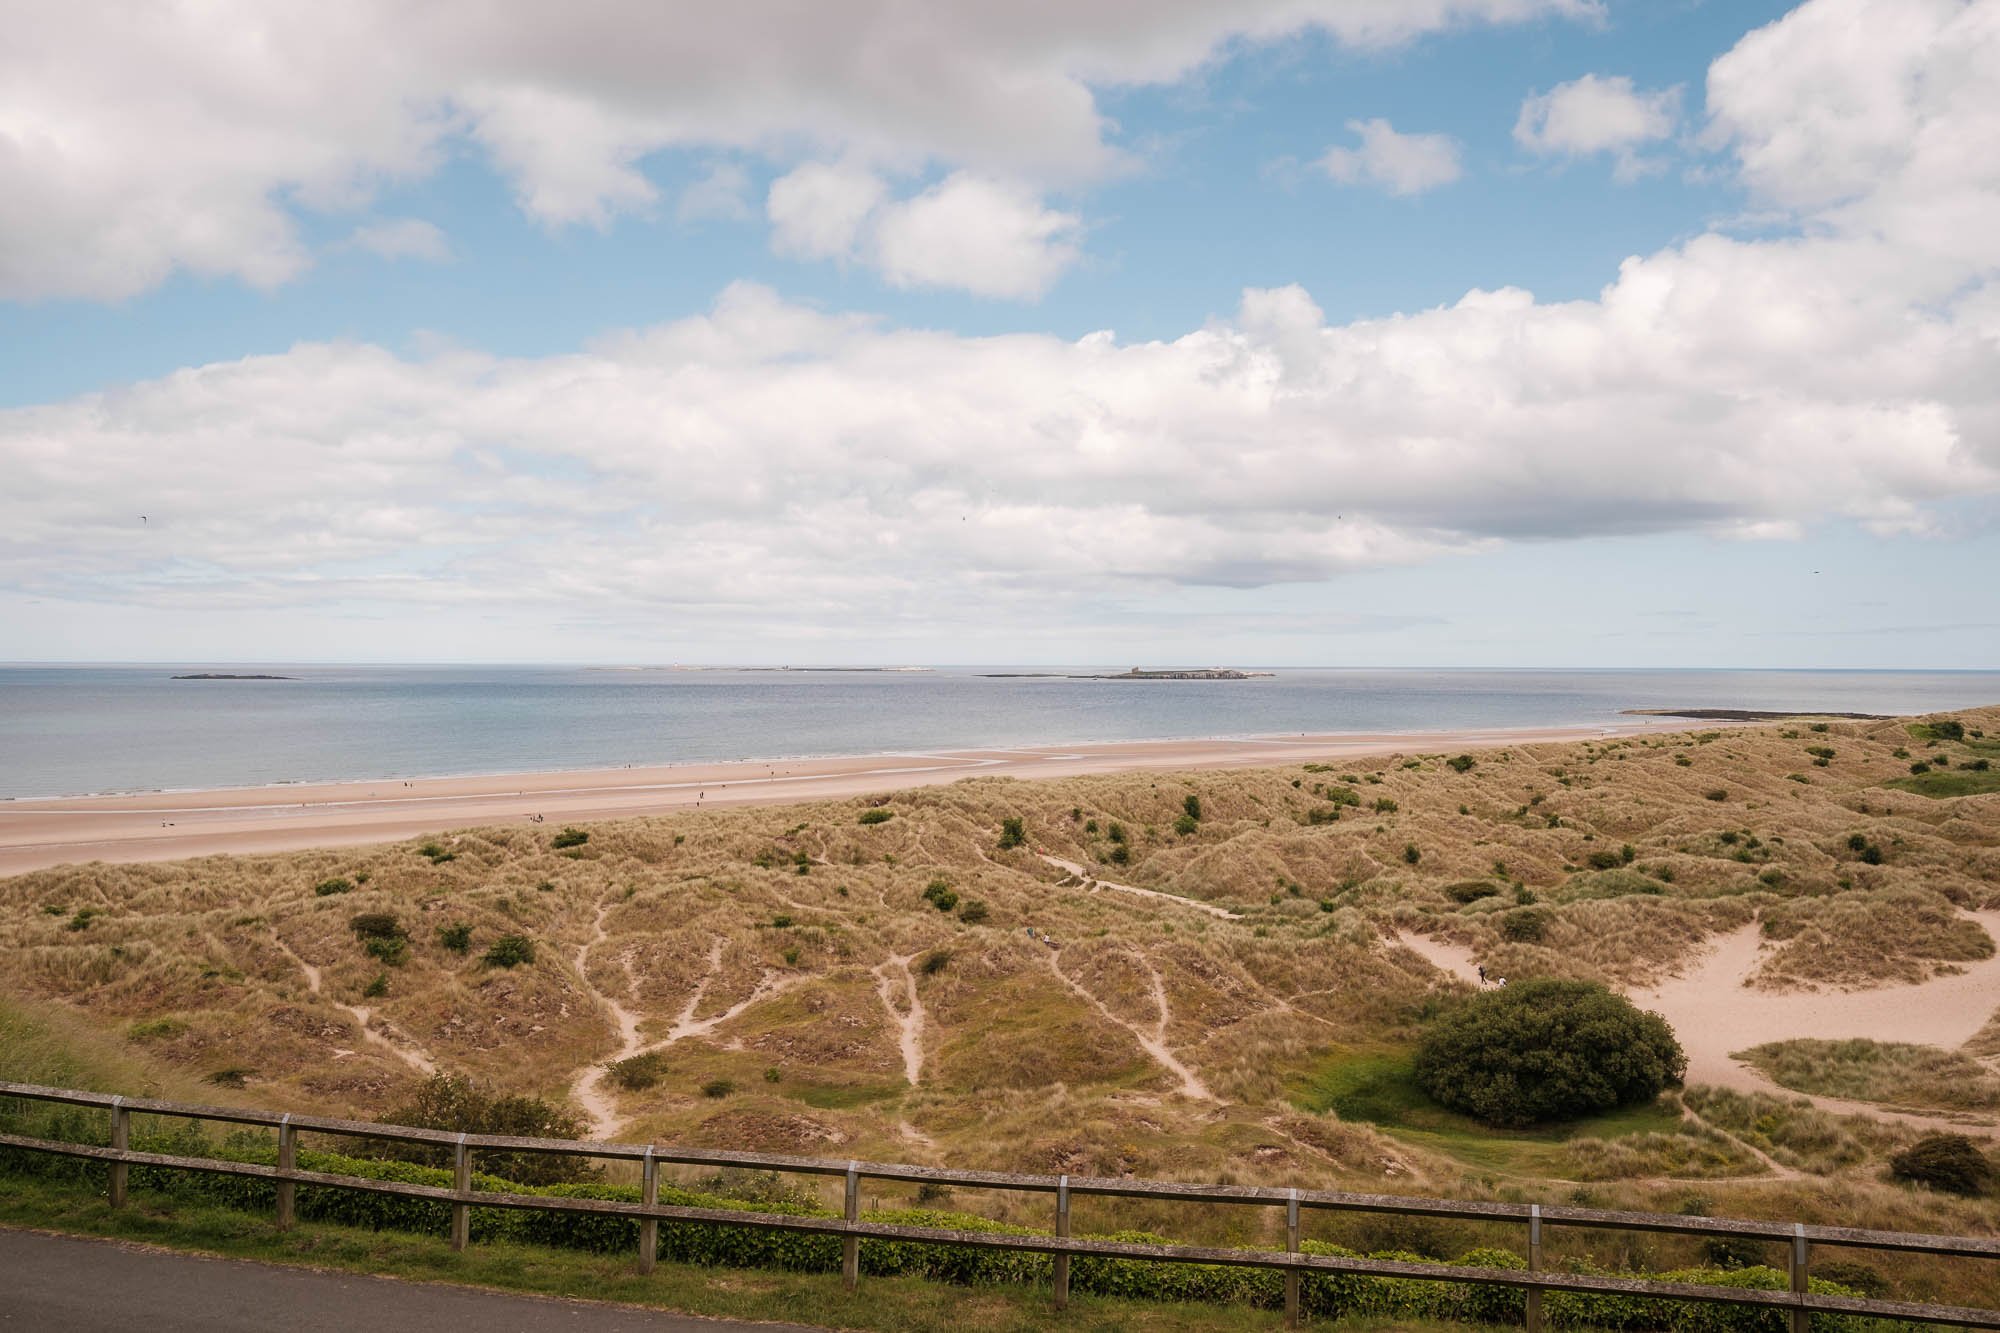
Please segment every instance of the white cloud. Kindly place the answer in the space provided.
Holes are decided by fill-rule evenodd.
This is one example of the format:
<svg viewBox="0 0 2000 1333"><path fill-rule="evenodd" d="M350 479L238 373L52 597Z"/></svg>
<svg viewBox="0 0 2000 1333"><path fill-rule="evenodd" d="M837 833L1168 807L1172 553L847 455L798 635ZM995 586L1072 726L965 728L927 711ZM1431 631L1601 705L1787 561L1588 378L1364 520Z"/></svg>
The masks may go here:
<svg viewBox="0 0 2000 1333"><path fill-rule="evenodd" d="M633 626L665 613L709 625L785 623L802 633L899 624L911 607L983 607L1027 619L1083 613L1128 589L1305 581L1517 540L1679 530L1771 539L1835 518L1911 531L1939 500L2000 490L2000 382L1981 320L1911 305L1892 255L1853 241L1742 242L1709 237L1626 264L1599 300L1541 304L1521 290L1482 291L1422 313L1333 326L1298 288L1248 292L1234 317L1159 343L1020 335L972 338L817 313L747 285L726 291L711 314L625 335L574 355L514 361L456 352L414 361L368 346L322 345L184 372L114 393L1 414L0 570L7 585L40 596L158 605L504 605Z"/></svg>
<svg viewBox="0 0 2000 1333"><path fill-rule="evenodd" d="M958 172L909 199L890 200L886 183L877 174L851 164L807 163L773 182L766 201L775 252L792 257L862 262L874 268L896 287L952 287L991 297L1023 299L1040 295L1079 255L1080 218L1047 208L1027 186Z"/></svg>
<svg viewBox="0 0 2000 1333"><path fill-rule="evenodd" d="M807 163L772 182L767 198L767 214L771 224L773 249L783 255L812 259L852 259L869 222L888 192L885 183L872 171L849 164Z"/></svg>
<svg viewBox="0 0 2000 1333"><path fill-rule="evenodd" d="M441 229L426 220L415 218L401 218L360 226L348 238L347 245L390 260L417 259L433 262L447 262L452 256L449 241Z"/></svg>
<svg viewBox="0 0 2000 1333"><path fill-rule="evenodd" d="M1910 39L1912 6L1819 0L1715 62L1708 96L1718 143L1733 149L1760 200L1793 215L1796 235L1746 241L1712 233L1624 263L1596 299L1546 303L1507 287L1413 314L1334 325L1298 287L1246 292L1238 312L1168 340L953 335L798 307L759 287L730 287L709 314L619 336L570 355L513 361L452 350L423 360L344 343L192 369L129 388L0 415L0 584L30 595L145 606L509 606L613 624L782 624L807 635L961 614L1024 627L1093 619L1131 590L1304 581L1516 540L1673 531L1779 541L1833 520L1892 535L1932 531L1942 502L2000 494L2000 227L1959 235L1929 218L1979 221L2000 208L2000 166L1981 154L2000 103L1989 69L1998 4L1926 6ZM892 201L869 170L793 182L869 186L854 221L798 241L874 263L883 219L926 199ZM1895 134L1811 107L1868 104L1896 118ZM1797 66L1819 102L1763 85Z"/></svg>
<svg viewBox="0 0 2000 1333"><path fill-rule="evenodd" d="M1021 186L958 172L913 199L886 208L874 233L875 254L883 275L895 286L957 287L990 297L1025 298L1041 295L1078 256L1079 217L1045 208L1033 192Z"/></svg>
<svg viewBox="0 0 2000 1333"><path fill-rule="evenodd" d="M1413 196L1458 180L1462 173L1458 141L1445 134L1406 134L1397 132L1386 119L1350 120L1346 126L1360 138L1358 148L1330 148L1319 163L1332 179L1345 184L1374 184L1397 196Z"/></svg>
<svg viewBox="0 0 2000 1333"><path fill-rule="evenodd" d="M201 5L53 5L11 22L0 48L0 297L128 297L183 269L269 286L291 278L309 261L297 235L296 211L364 207L382 182L426 175L462 137L478 143L509 179L522 209L547 225L596 224L658 203L642 159L670 147L734 150L782 159L845 158L895 170L939 169L1052 186L1099 176L1119 161L1095 88L1176 81L1233 41L1271 41L1314 28L1355 46L1383 46L1455 24L1596 16L1596 0L1109 0L1086 5L984 0L926 6L887 0L782 7L767 2L681 8L670 23L647 0L607 0L583 7L444 0L414 8L386 0L216 0Z"/></svg>
<svg viewBox="0 0 2000 1333"><path fill-rule="evenodd" d="M1679 86L1651 91L1638 90L1629 77L1586 75L1542 93L1531 94L1523 101L1513 133L1515 140L1530 151L1545 155L1582 156L1603 153L1614 154L1618 178L1630 180L1659 166L1639 155L1640 147L1672 137L1679 123L1681 92Z"/></svg>
<svg viewBox="0 0 2000 1333"><path fill-rule="evenodd" d="M1747 37L1712 66L1708 78L1709 142L1734 149L1742 179L1765 204L1858 235L1875 235L1905 248L1909 264L1928 266L1945 283L1964 265L2000 265L2000 87L2000 4L1992 0L1816 0Z"/></svg>
<svg viewBox="0 0 2000 1333"><path fill-rule="evenodd" d="M753 211L747 199L751 181L748 171L738 163L722 162L713 165L705 174L682 190L676 211L681 221L719 220L742 221L753 217Z"/></svg>

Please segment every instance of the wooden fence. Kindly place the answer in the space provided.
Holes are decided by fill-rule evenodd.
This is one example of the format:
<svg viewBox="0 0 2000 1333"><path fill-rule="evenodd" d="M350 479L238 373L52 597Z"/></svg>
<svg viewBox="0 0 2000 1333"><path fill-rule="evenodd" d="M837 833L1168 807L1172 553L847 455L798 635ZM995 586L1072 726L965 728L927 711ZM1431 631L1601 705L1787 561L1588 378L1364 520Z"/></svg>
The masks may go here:
<svg viewBox="0 0 2000 1333"><path fill-rule="evenodd" d="M466 1247L472 1206L610 1215L639 1222L638 1269L653 1270L660 1223L692 1222L832 1235L842 1238L843 1279L850 1289L857 1283L859 1241L881 1239L1051 1254L1056 1308L1067 1305L1070 1258L1080 1255L1130 1260L1243 1266L1282 1271L1288 1324L1299 1320L1301 1276L1314 1273L1501 1285L1524 1290L1527 1329L1542 1329L1541 1294L1558 1291L1729 1304L1786 1311L1793 1333L1806 1333L1812 1312L2000 1330L2000 1311L1809 1293L1807 1283L1812 1247L1863 1249L1964 1258L2000 1259L2000 1239L1494 1202L1446 1200L1314 1190L988 1172L711 1150L456 1133L297 1114L187 1104L0 1081L0 1097L106 1109L110 1118L110 1147L0 1134L0 1146L109 1162L111 1204L125 1203L129 1167L134 1164L273 1180L278 1225L292 1225L298 1184L360 1190L448 1203L454 1249ZM1780 1243L1787 1247L1790 1291L1758 1290L1544 1270L1542 1233L1551 1227L1623 1230ZM1307 1210L1431 1217L1523 1226L1526 1269L1487 1268L1301 1253L1301 1214ZM1107 1241L1070 1236L1071 1199L1078 1195L1285 1209L1286 1251ZM862 1221L858 1215L862 1179L1054 1195L1052 1235L1010 1235ZM660 1164L743 1168L844 1179L844 1216L835 1218L662 1205L658 1201ZM559 1154L638 1164L642 1178L639 1203L473 1190L470 1156L473 1150ZM300 1131L428 1144L451 1150L455 1185L446 1188L310 1171L295 1166ZM139 1152L129 1148L130 1116L137 1113L274 1128L278 1137L277 1165Z"/></svg>

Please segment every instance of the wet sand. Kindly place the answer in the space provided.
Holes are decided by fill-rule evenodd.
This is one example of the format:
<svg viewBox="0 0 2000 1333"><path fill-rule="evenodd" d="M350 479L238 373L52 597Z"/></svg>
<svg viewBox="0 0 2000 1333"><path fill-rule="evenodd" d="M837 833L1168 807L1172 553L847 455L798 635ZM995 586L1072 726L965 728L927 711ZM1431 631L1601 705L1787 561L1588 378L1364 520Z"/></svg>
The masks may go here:
<svg viewBox="0 0 2000 1333"><path fill-rule="evenodd" d="M1194 770L1342 760L1392 752L1429 753L1679 730L1663 719L1598 726L1418 733L1330 734L1211 740L1107 743L445 778L294 784L250 788L0 801L0 876L67 863L169 860L218 853L257 853L382 842L452 829L541 820L556 824L740 805L844 798L986 776L1044 779L1129 770Z"/></svg>

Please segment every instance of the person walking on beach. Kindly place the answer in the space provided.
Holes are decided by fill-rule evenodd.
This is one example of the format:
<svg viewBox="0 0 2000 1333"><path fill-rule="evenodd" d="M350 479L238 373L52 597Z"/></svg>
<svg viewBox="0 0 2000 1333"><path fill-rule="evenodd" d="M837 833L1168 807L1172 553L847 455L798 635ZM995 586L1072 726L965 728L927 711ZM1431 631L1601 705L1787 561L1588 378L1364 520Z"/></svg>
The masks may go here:
<svg viewBox="0 0 2000 1333"><path fill-rule="evenodd" d="M1479 965L1476 970L1478 975L1479 984L1483 987L1487 984L1487 975L1483 965Z"/></svg>

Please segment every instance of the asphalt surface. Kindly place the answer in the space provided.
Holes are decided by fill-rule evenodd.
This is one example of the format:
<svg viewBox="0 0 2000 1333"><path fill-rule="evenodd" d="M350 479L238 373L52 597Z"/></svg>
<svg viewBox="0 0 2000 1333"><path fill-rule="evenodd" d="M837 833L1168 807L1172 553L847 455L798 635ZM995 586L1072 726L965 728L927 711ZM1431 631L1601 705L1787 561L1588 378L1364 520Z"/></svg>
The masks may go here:
<svg viewBox="0 0 2000 1333"><path fill-rule="evenodd" d="M282 1328L290 1333L504 1333L510 1330L562 1330L566 1333L724 1333L728 1330L758 1330L762 1333L814 1333L800 1326L699 1319L618 1306L201 1257L101 1240L0 1229L0 1329L56 1333L253 1333Z"/></svg>

